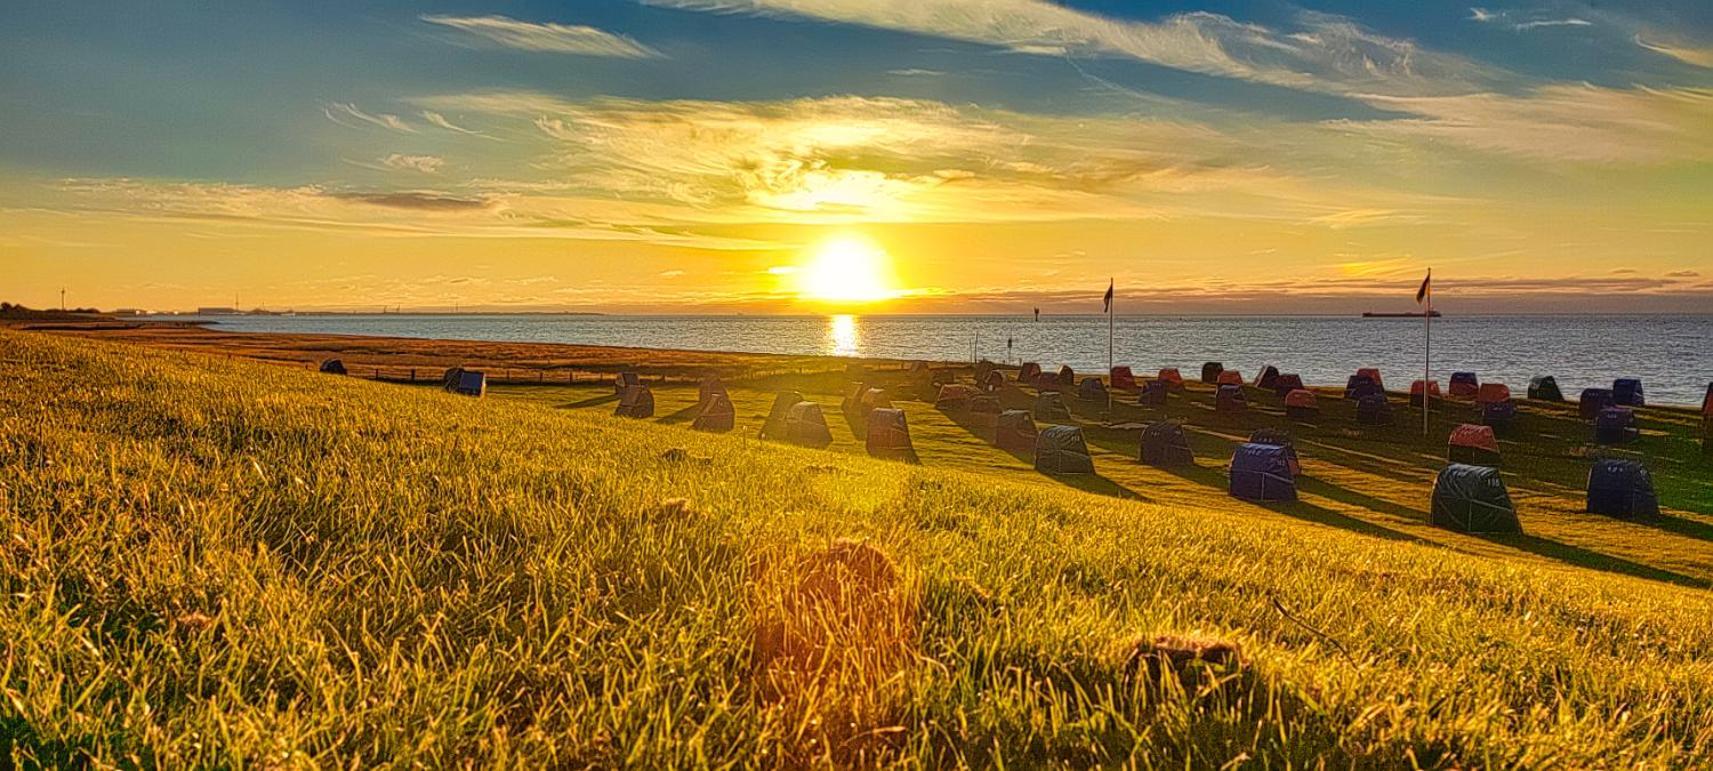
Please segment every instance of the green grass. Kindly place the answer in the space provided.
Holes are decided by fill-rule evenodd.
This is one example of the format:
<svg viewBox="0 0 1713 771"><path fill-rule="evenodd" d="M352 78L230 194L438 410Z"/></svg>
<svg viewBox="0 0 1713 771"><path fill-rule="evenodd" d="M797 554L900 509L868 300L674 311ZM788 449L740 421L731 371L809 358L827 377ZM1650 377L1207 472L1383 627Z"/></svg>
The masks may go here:
<svg viewBox="0 0 1713 771"><path fill-rule="evenodd" d="M751 441L755 399L740 395L741 430L729 437L498 398L478 400L279 367L0 331L0 356L11 386L0 397L0 749L20 766L224 767L818 765L1245 767L1701 767L1713 756L1713 604L1689 555L1605 554L1627 539L1701 539L1694 527L1610 522L1610 550L1572 543L1569 532L1601 523L1525 510L1524 526L1558 544L1675 574L1645 578L1538 545L1412 537L1427 530L1404 520L1425 493L1413 480L1361 494L1386 501L1392 522L1310 501L1332 513L1260 509L1219 497L1202 475L1170 485L1103 454L1101 476L1129 501L1044 481L991 452L948 464L970 443L911 403L922 467ZM1158 675L1129 661L1136 642L1160 635L1196 636L1239 644L1244 663ZM1377 438L1325 443L1327 456L1362 449L1374 458L1326 461L1305 446L1311 474L1385 476L1409 443ZM1559 471L1515 479L1548 500ZM1325 483L1328 502L1360 492L1356 478ZM1674 516L1701 523L1706 497L1679 504ZM1210 430L1196 432L1208 474L1217 473ZM1690 470L1671 485L1702 495ZM683 407L661 393L662 417Z"/></svg>

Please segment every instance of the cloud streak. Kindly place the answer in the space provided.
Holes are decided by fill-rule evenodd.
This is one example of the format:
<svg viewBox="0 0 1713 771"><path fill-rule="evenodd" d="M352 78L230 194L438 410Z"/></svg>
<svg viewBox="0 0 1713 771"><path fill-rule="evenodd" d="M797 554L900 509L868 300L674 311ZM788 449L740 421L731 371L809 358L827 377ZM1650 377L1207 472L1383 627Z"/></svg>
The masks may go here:
<svg viewBox="0 0 1713 771"><path fill-rule="evenodd" d="M490 138L486 134L454 124L442 114L426 110L421 112L422 118L432 126L463 135Z"/></svg>
<svg viewBox="0 0 1713 771"><path fill-rule="evenodd" d="M1648 50L1671 58L1683 63L1702 68L1713 69L1713 46L1703 47L1652 41L1639 34L1633 38L1637 45Z"/></svg>
<svg viewBox="0 0 1713 771"><path fill-rule="evenodd" d="M1466 91L1490 80L1491 75L1467 59L1422 49L1409 41L1373 33L1340 16L1303 12L1296 30L1280 31L1206 12L1181 13L1156 22L1120 20L1041 0L640 0L648 4L684 10L842 23L992 46L1035 55L1123 57L1180 70L1329 93L1427 94Z"/></svg>
<svg viewBox="0 0 1713 771"><path fill-rule="evenodd" d="M425 155L409 155L397 153L392 153L380 159L380 163L384 167L392 170L411 171L427 174L437 174L445 164L444 159L437 156Z"/></svg>
<svg viewBox="0 0 1713 771"><path fill-rule="evenodd" d="M1381 135L1406 135L1451 141L1479 150L1545 161L1657 164L1713 160L1713 133L1706 128L1713 124L1713 89L1685 88L1657 89L1651 88L1611 89L1582 84L1544 86L1520 97L1489 93L1441 97L1370 97L1374 104L1419 116L1408 119L1343 124Z"/></svg>
<svg viewBox="0 0 1713 771"><path fill-rule="evenodd" d="M456 30L489 43L521 51L630 59L664 58L661 53L629 37L588 26L530 22L497 15L474 16L426 15L421 17L422 21Z"/></svg>
<svg viewBox="0 0 1713 771"><path fill-rule="evenodd" d="M1513 15L1506 11L1493 11L1480 7L1472 7L1468 19L1479 23L1504 25L1514 31L1525 31L1542 28L1563 27L1586 27L1595 26L1592 21L1577 17L1551 18L1534 18L1521 21L1513 21Z"/></svg>
<svg viewBox="0 0 1713 771"><path fill-rule="evenodd" d="M187 220L277 230L338 232L373 237L500 239L558 239L598 242L627 242L720 251L768 251L782 248L781 244L765 240L690 232L664 217L645 217L610 202L509 195L481 195L434 191L339 190L313 185L288 187L107 178L63 179L45 192L55 199L51 209L73 217L123 218L147 222L182 222Z"/></svg>
<svg viewBox="0 0 1713 771"><path fill-rule="evenodd" d="M361 128L360 123L405 133L418 133L417 129L395 114L372 114L359 109L354 103L330 103L323 105L323 114L329 120L337 124L351 128Z"/></svg>
<svg viewBox="0 0 1713 771"><path fill-rule="evenodd" d="M746 222L1024 222L1232 215L1290 219L1350 226L1413 218L1427 199L1335 181L1294 176L1254 143L1276 126L1230 134L1203 124L1129 116L1053 116L909 99L841 97L756 102L644 101L612 98L572 101L532 92L482 92L415 99L421 107L474 113L534 127L550 159L534 162L573 190L676 208L692 219ZM1319 142L1336 136L1311 126L1294 132L1320 133Z"/></svg>
<svg viewBox="0 0 1713 771"><path fill-rule="evenodd" d="M1573 18L1536 20L1516 24L1513 28L1521 31L1546 27L1583 27L1592 26L1592 22L1584 19L1571 17Z"/></svg>
<svg viewBox="0 0 1713 771"><path fill-rule="evenodd" d="M436 212L455 212L481 210L490 207L490 202L484 199L459 197L436 193L407 191L403 192L364 192L330 193L330 197L385 207L399 209Z"/></svg>

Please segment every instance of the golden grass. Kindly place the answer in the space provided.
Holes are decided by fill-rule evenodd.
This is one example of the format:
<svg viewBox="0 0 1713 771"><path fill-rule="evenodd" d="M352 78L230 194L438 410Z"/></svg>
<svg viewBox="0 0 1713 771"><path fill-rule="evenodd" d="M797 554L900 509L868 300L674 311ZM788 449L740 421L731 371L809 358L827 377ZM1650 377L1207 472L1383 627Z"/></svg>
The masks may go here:
<svg viewBox="0 0 1713 771"><path fill-rule="evenodd" d="M598 409L546 409L535 397L474 399L258 364L0 331L0 359L11 380L0 398L0 750L16 766L263 767L1100 766L1167 767L1706 767L1713 753L1713 601L1707 591L1523 543L1400 538L1307 510L1258 509L1211 494L1199 480L1119 475L1121 455L1092 437L1115 495L1092 494L1018 471L1003 452L944 467L961 429L908 406L922 467L868 459L842 429L831 452L690 431L672 417L695 397L662 388L658 421L616 420ZM1421 449L1366 438L1352 445L1297 433L1311 475L1363 474L1315 495L1336 501ZM1563 458L1510 464L1514 490L1557 501ZM1699 530L1611 522L1599 538L1631 542L1659 533L1666 552ZM1140 640L1178 666L1195 678L1137 677ZM768 405L728 380L750 429ZM1241 649L1239 664L1200 668L1222 642ZM1202 424L1196 443L1244 431ZM1559 514L1524 516L1539 531ZM1669 435L1673 416L1646 418Z"/></svg>
<svg viewBox="0 0 1713 771"><path fill-rule="evenodd" d="M762 556L754 571L751 602L756 624L753 652L761 697L781 710L792 730L785 744L786 758L803 764L823 755L843 764L873 761L889 740L906 729L902 726L906 670L914 663L919 632L916 592L887 555L867 543L839 540L826 547L791 554Z"/></svg>

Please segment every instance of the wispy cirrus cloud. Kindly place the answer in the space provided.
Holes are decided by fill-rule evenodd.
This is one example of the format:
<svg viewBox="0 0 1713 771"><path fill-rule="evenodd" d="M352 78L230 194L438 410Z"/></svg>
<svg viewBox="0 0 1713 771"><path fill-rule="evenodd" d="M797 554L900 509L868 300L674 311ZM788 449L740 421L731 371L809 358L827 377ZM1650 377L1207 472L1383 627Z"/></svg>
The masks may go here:
<svg viewBox="0 0 1713 771"><path fill-rule="evenodd" d="M1547 27L1583 27L1592 26L1592 22L1584 19L1571 17L1573 18L1535 20L1536 21L1521 22L1515 25L1516 30L1526 30Z"/></svg>
<svg viewBox="0 0 1713 771"><path fill-rule="evenodd" d="M1378 134L1409 135L1452 141L1475 149L1546 161L1658 164L1676 162L1703 162L1713 158L1713 134L1706 127L1713 124L1713 88L1649 88L1613 89L1580 84L1545 86L1519 96L1485 93L1432 97L1368 97L1374 104L1418 116L1413 118L1345 124Z"/></svg>
<svg viewBox="0 0 1713 771"><path fill-rule="evenodd" d="M1301 14L1295 29L1277 30L1207 12L1182 13L1152 22L1116 19L1043 0L640 0L651 5L686 10L842 23L994 46L1021 53L1042 55L1122 57L1187 71L1330 93L1366 92L1396 94L1444 93L1470 90L1492 79L1493 74L1471 60L1421 48L1412 42L1371 32L1341 16L1308 12Z"/></svg>
<svg viewBox="0 0 1713 771"><path fill-rule="evenodd" d="M1541 162L1664 163L1706 159L1713 135L1697 127L1707 125L1706 89L1694 87L1616 88L1537 81L1506 70L1367 30L1347 17L1315 12L1300 12L1292 28L1274 28L1204 12L1181 13L1154 22L1118 19L1042 0L640 0L648 4L687 10L849 24L991 45L1022 53L1124 57L1183 70L1339 95L1400 116L1394 119L1352 123L1375 134L1454 141L1466 147ZM1577 16L1473 7L1469 19L1521 31L1553 27L1604 27L1616 30L1635 29L1638 21L1600 12ZM1713 66L1713 49L1651 43L1637 42L1689 63Z"/></svg>
<svg viewBox="0 0 1713 771"><path fill-rule="evenodd" d="M422 211L456 212L486 209L491 205L490 201L479 198L470 198L429 192L405 191L401 192L338 192L326 194L334 198L398 209Z"/></svg>
<svg viewBox="0 0 1713 771"><path fill-rule="evenodd" d="M1713 69L1713 46L1700 46L1650 39L1638 33L1634 38L1635 43L1643 48L1693 66Z"/></svg>
<svg viewBox="0 0 1713 771"><path fill-rule="evenodd" d="M632 59L663 58L660 52L629 37L589 26L542 22L529 22L498 15L480 16L427 15L420 17L424 22L450 28L496 45L523 51Z"/></svg>
<svg viewBox="0 0 1713 771"><path fill-rule="evenodd" d="M691 232L657 211L614 205L611 201L436 190L345 190L316 185L286 186L190 182L118 178L79 178L63 180L39 189L44 209L64 216L174 223L193 221L254 230L343 232L375 237L499 239L552 239L623 242L723 251L770 251L782 246L767 240Z"/></svg>
<svg viewBox="0 0 1713 771"><path fill-rule="evenodd" d="M489 137L484 133L457 125L443 115L437 112L426 110L421 112L422 118L432 126L456 133L471 136Z"/></svg>
<svg viewBox="0 0 1713 771"><path fill-rule="evenodd" d="M1516 31L1525 31L1542 28L1561 27L1587 27L1594 26L1594 22L1580 17L1547 17L1536 15L1520 17L1510 11L1493 11L1480 7L1471 7L1469 20L1477 22L1502 25Z"/></svg>
<svg viewBox="0 0 1713 771"><path fill-rule="evenodd" d="M403 171L413 171L428 174L437 174L446 163L442 157L428 155L410 155L398 153L392 153L380 159L380 165L388 169Z"/></svg>
<svg viewBox="0 0 1713 771"><path fill-rule="evenodd" d="M648 101L609 98L573 101L533 92L483 92L418 98L418 106L480 114L535 127L548 160L534 162L562 182L589 193L679 208L687 218L751 222L1025 222L1221 215L1286 219L1348 227L1419 217L1426 198L1339 181L1299 177L1284 169L1248 135L1231 135L1208 125L1127 115L1059 117L912 99L845 97L793 99L766 102Z"/></svg>
<svg viewBox="0 0 1713 771"><path fill-rule="evenodd" d="M361 123L406 133L419 133L416 128L396 115L383 113L375 114L363 111L353 103L329 103L322 106L323 113L329 120L340 125L358 129Z"/></svg>

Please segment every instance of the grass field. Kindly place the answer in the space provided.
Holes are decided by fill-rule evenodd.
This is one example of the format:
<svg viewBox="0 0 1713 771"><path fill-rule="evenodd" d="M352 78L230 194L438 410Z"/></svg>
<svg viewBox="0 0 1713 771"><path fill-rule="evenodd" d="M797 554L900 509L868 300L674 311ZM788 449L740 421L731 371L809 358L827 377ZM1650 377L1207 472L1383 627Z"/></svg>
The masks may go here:
<svg viewBox="0 0 1713 771"><path fill-rule="evenodd" d="M1486 539L1451 535L1420 524L1440 441L1349 428L1340 399L1325 399L1326 424L1296 427L1307 475L1300 504L1262 509L1222 496L1228 442L1279 418L1270 402L1238 424L1205 413L1205 391L1178 398L1166 411L1192 418L1198 470L1172 476L1133 464L1134 437L1083 408L1100 475L1049 481L922 403L906 402L922 466L866 459L836 415L837 376L791 380L827 406L836 442L825 452L751 440L778 377L733 384L741 426L725 437L682 429L694 388L662 387L655 422L611 419L610 387L504 385L482 400L283 367L0 330L0 358L11 387L0 395L0 639L0 748L18 765L224 767L812 765L1246 767L1703 767L1713 758L1713 613L1709 467L1692 443L1687 411L1646 410L1642 443L1669 511L1656 521L1614 522L1577 512L1586 428L1559 409L1532 405L1506 445L1506 472L1528 536Z"/></svg>
<svg viewBox="0 0 1713 771"><path fill-rule="evenodd" d="M1523 517L1523 536L1477 536L1457 534L1426 524L1428 500L1436 472L1446 464L1446 437L1459 422L1477 422L1475 405L1466 401L1436 400L1428 436L1422 437L1421 414L1395 395L1396 426L1361 428L1339 390L1321 390L1322 417L1308 422L1286 420L1280 398L1250 388L1250 410L1236 417L1214 413L1211 388L1194 382L1162 408L1137 407L1134 394L1115 393L1114 407L1067 398L1075 424L1083 428L1096 464L1097 475L1054 477L1034 472L1031 457L994 448L990 428L932 408L934 389L916 386L900 372L884 371L873 378L908 415L915 447L923 465L988 473L1175 507L1216 507L1260 517L1289 517L1388 539L1423 542L1506 559L1566 564L1703 588L1713 579L1713 458L1701 452L1696 414L1681 409L1646 409L1641 412L1642 441L1617 447L1598 447L1575 405L1522 402L1520 419L1500 433L1505 481ZM1261 506L1227 498L1225 468L1236 445L1258 427L1284 428L1295 436L1304 467L1298 503ZM845 381L842 372L814 377L778 377L727 386L740 418L733 434L756 437L778 390L789 387L822 404L833 432L833 452L865 453L859 427L838 412ZM1648 463L1666 508L1658 518L1627 522L1584 512L1586 476L1594 456L1632 457ZM1184 421L1199 462L1195 469L1159 469L1137 463L1141 424L1165 418ZM563 409L611 413L618 400L609 384L593 382L577 386L495 386L490 395ZM697 412L698 389L680 381L654 386L657 423L688 426ZM1035 389L1011 387L999 395L1007 408L1029 409Z"/></svg>

